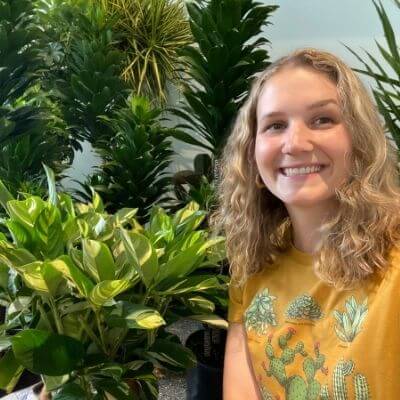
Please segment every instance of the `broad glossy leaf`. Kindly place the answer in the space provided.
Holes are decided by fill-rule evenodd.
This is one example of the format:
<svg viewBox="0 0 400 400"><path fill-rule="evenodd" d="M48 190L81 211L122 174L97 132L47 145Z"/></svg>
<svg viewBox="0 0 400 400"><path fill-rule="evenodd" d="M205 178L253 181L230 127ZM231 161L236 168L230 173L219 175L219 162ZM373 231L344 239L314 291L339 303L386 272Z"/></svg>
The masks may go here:
<svg viewBox="0 0 400 400"><path fill-rule="evenodd" d="M0 255L0 288L4 289L2 290L8 290L9 278L10 271L8 266L4 263L2 263L2 260Z"/></svg>
<svg viewBox="0 0 400 400"><path fill-rule="evenodd" d="M206 290L214 288L221 288L221 285L216 277L211 275L200 275L198 276L192 276L185 278L181 279L180 278L178 282L174 281L166 280L160 284L157 288L158 293L161 295L175 295L185 293L206 291Z"/></svg>
<svg viewBox="0 0 400 400"><path fill-rule="evenodd" d="M33 229L39 241L41 252L45 258L55 258L64 253L64 246L63 239L64 237L62 228L60 212L55 206L49 205L48 207L44 208L35 221Z"/></svg>
<svg viewBox="0 0 400 400"><path fill-rule="evenodd" d="M70 337L63 335L57 335L44 331L33 329L29 329L15 335L12 339L12 346L15 357L22 365L34 373L52 376L60 376L72 372L82 362L84 355L84 350L82 344L78 341Z"/></svg>
<svg viewBox="0 0 400 400"><path fill-rule="evenodd" d="M54 171L46 165L47 164L42 163L46 174L48 186L48 191L49 195L48 196L48 200L52 205L56 206L58 202L57 193L56 188Z"/></svg>
<svg viewBox="0 0 400 400"><path fill-rule="evenodd" d="M213 302L201 296L197 295L195 296L189 296L185 298L182 299L182 300L190 310L194 313L210 313L214 312L215 308L215 306Z"/></svg>
<svg viewBox="0 0 400 400"><path fill-rule="evenodd" d="M8 202L8 208L10 217L14 220L21 224L26 228L33 228L36 220L39 215L46 206L46 204L43 200L35 196L33 196L23 201L13 200Z"/></svg>
<svg viewBox="0 0 400 400"><path fill-rule="evenodd" d="M128 384L121 380L119 381L109 378L100 379L95 381L95 388L102 390L106 393L112 396L112 398L120 400L133 400L134 396Z"/></svg>
<svg viewBox="0 0 400 400"><path fill-rule="evenodd" d="M176 256L168 260L164 265L160 266L160 271L157 277L157 282L159 283L167 279L170 281L179 279L184 277L193 271L197 263L203 256L198 254L199 250L202 246L204 242L200 242L184 250L179 252Z"/></svg>
<svg viewBox="0 0 400 400"><path fill-rule="evenodd" d="M27 286L42 294L56 296L58 287L63 279L62 274L58 271L49 263L44 262L40 261L35 262L18 267L15 268L22 277L25 282Z"/></svg>
<svg viewBox="0 0 400 400"><path fill-rule="evenodd" d="M60 376L52 376L42 375L41 377L44 383L46 391L49 392L57 389L62 386L64 387L69 385L65 383L70 379L70 378L68 374ZM52 398L54 399L54 395Z"/></svg>
<svg viewBox="0 0 400 400"><path fill-rule="evenodd" d="M4 354L0 360L0 388L8 391L12 391L22 373L24 368L16 359L14 355L13 351L9 350Z"/></svg>
<svg viewBox="0 0 400 400"><path fill-rule="evenodd" d="M2 352L10 347L11 347L11 337L4 336L0 336L0 352Z"/></svg>
<svg viewBox="0 0 400 400"><path fill-rule="evenodd" d="M8 210L7 205L7 204L9 201L14 200L14 198L5 186L3 182L0 179L0 203L6 212Z"/></svg>
<svg viewBox="0 0 400 400"><path fill-rule="evenodd" d="M108 281L104 281L97 284L92 290L89 296L89 299L95 306L100 307L110 300L112 300L114 297L132 287L133 285L132 281L124 280L110 280Z"/></svg>
<svg viewBox="0 0 400 400"><path fill-rule="evenodd" d="M219 328L226 329L227 331L229 325L227 321L217 315L213 314L201 314L197 315L192 315L187 318L189 318L195 320L200 321L208 325Z"/></svg>
<svg viewBox="0 0 400 400"><path fill-rule="evenodd" d="M19 267L36 261L36 259L28 250L21 248L15 248L11 245L5 242L0 241L0 262L6 265L11 268Z"/></svg>
<svg viewBox="0 0 400 400"><path fill-rule="evenodd" d="M115 271L116 267L110 250L106 244L98 241L87 239L82 240L83 254L83 264L86 271L98 282L106 280L113 280L115 276Z"/></svg>
<svg viewBox="0 0 400 400"><path fill-rule="evenodd" d="M157 339L151 347L148 352L148 354L164 364L167 368L169 364L170 365L176 368L182 369L186 369L194 367L196 363L196 358L192 351L180 344L172 342L166 339Z"/></svg>
<svg viewBox="0 0 400 400"><path fill-rule="evenodd" d="M135 304L127 302L118 302L107 315L106 319L109 325L115 327L125 327L131 329L154 329L166 324L164 320L157 310L139 304Z"/></svg>
<svg viewBox="0 0 400 400"><path fill-rule="evenodd" d="M127 252L128 260L133 260L133 264L137 266L138 271L147 287L151 286L158 271L158 259L156 251L147 237L135 232L122 231L122 237L125 248Z"/></svg>
<svg viewBox="0 0 400 400"><path fill-rule="evenodd" d="M138 208L123 208L119 210L111 217L111 220L115 227L118 226L122 226L131 220L137 214Z"/></svg>
<svg viewBox="0 0 400 400"><path fill-rule="evenodd" d="M88 298L94 286L94 284L79 268L75 266L70 257L65 255L58 258L58 259L48 262L48 264L52 265L55 269L62 273L63 276L71 282L73 283L83 297Z"/></svg>

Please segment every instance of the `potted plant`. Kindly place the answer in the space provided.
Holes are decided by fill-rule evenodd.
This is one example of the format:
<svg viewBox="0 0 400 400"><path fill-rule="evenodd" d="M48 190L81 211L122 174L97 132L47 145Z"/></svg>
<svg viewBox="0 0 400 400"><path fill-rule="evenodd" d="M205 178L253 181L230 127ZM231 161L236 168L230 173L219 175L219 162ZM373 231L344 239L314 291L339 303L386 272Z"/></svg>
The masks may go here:
<svg viewBox="0 0 400 400"><path fill-rule="evenodd" d="M0 180L0 201L8 216L1 221L8 233L0 235L0 301L6 308L5 322L0 326L0 349L3 353L0 362L0 386L8 391L12 390L24 369L41 376L47 390L57 399L106 399L157 398L157 370L183 371L196 363L192 352L181 344L176 336L166 331L165 327L185 315L201 321L219 321L212 311L217 297L225 297L226 279L209 272L209 268L215 268L223 256L223 237L210 238L207 231L198 229L206 214L193 202L170 217L161 207L154 207L148 223L142 227L135 218L137 209L124 208L111 215L106 213L100 197L95 191L90 204L75 203L67 193L57 193L53 171L45 166L49 189L47 199L26 194L23 199L14 199Z"/></svg>

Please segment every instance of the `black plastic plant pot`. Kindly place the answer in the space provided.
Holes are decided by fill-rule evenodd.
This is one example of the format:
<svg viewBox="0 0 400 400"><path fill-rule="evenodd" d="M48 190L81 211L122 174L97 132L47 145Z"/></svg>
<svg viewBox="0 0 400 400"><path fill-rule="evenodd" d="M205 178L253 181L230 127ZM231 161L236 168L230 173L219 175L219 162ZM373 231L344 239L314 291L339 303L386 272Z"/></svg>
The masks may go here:
<svg viewBox="0 0 400 400"><path fill-rule="evenodd" d="M226 331L219 329L209 329L209 328L194 332L188 338L186 342L186 346L193 351L197 359L197 365L188 371L186 379L187 391L187 400L222 400L223 368L223 364L226 336Z"/></svg>
<svg viewBox="0 0 400 400"><path fill-rule="evenodd" d="M198 362L196 367L189 370L186 377L187 391L187 400L222 400L223 368L217 368L206 365L200 362Z"/></svg>

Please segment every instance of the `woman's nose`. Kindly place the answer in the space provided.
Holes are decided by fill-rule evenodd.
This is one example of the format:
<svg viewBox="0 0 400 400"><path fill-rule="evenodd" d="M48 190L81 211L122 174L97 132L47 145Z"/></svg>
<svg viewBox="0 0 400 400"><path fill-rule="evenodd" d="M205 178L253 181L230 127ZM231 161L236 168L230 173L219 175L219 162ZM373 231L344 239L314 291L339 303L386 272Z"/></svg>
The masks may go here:
<svg viewBox="0 0 400 400"><path fill-rule="evenodd" d="M310 151L314 148L311 139L311 133L309 127L305 124L301 122L293 122L286 130L283 136L282 134L283 142L282 153L290 153L306 151Z"/></svg>

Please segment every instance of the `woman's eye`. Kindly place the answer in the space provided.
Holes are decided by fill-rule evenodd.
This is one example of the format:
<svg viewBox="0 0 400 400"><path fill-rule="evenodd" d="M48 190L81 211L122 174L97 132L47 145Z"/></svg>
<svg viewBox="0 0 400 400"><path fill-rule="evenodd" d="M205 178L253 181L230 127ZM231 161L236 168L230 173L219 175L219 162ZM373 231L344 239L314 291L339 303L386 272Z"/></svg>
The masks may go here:
<svg viewBox="0 0 400 400"><path fill-rule="evenodd" d="M334 121L331 118L327 117L319 117L314 120L314 122L321 121L320 124L331 123Z"/></svg>
<svg viewBox="0 0 400 400"><path fill-rule="evenodd" d="M268 125L265 129L265 131L272 130L278 130L282 128L283 126L283 124L281 123L275 123Z"/></svg>

